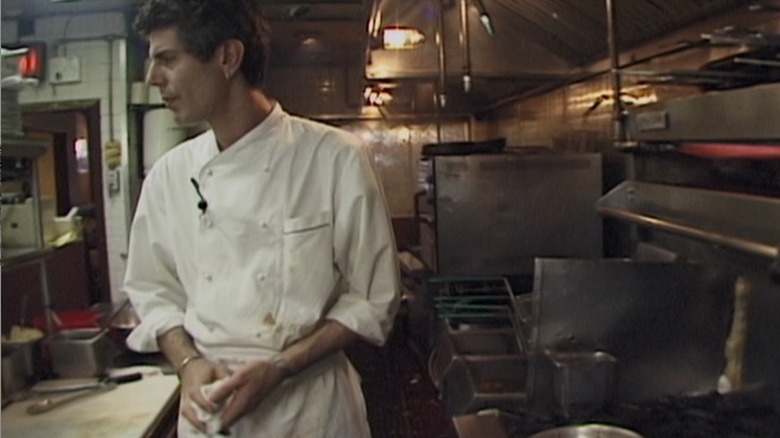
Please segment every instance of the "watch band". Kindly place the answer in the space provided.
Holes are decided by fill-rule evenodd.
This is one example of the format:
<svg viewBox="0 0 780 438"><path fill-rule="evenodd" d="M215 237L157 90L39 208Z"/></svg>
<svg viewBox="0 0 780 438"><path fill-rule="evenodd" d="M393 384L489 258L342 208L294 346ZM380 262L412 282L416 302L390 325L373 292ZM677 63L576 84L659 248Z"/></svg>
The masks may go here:
<svg viewBox="0 0 780 438"><path fill-rule="evenodd" d="M293 374L288 362L281 354L277 354L270 359L270 362L279 370L281 375L283 379Z"/></svg>

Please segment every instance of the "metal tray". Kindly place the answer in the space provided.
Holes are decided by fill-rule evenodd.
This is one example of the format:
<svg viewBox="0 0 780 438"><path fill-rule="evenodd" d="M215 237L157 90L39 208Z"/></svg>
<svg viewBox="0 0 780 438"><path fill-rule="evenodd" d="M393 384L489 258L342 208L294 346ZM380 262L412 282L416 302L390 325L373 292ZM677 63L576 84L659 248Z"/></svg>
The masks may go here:
<svg viewBox="0 0 780 438"><path fill-rule="evenodd" d="M440 387L441 383L458 357L465 355L516 355L521 353L521 347L518 341L516 331L510 328L464 330L456 332L447 331L446 327L442 327L440 333L444 333L439 338L430 356L428 365L429 369L429 374L435 386Z"/></svg>

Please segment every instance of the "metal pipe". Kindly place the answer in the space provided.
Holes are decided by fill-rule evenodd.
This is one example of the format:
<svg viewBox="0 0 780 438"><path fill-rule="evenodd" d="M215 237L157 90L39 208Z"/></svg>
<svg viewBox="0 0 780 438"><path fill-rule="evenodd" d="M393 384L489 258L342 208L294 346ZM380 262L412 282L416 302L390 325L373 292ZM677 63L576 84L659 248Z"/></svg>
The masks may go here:
<svg viewBox="0 0 780 438"><path fill-rule="evenodd" d="M760 59L746 58L738 57L733 59L734 63L742 64L763 66L776 67L780 67L780 61L776 61Z"/></svg>
<svg viewBox="0 0 780 438"><path fill-rule="evenodd" d="M41 200L40 186L38 180L38 159L33 159L31 163L32 169L32 194L35 201L33 204L33 212L34 222L37 228L35 235L35 241L36 249L43 249L45 244L43 237L43 216L40 204ZM42 257L39 262L39 273L41 280L41 287L47 333L50 335L54 332L54 321L53 308L46 264L47 257Z"/></svg>
<svg viewBox="0 0 780 438"><path fill-rule="evenodd" d="M38 172L38 160L36 158L30 160L31 166L31 196L34 201L32 211L34 224L36 228L35 237L35 245L36 249L40 249L44 247L45 243L43 237L43 215L40 202L41 196Z"/></svg>
<svg viewBox="0 0 780 438"><path fill-rule="evenodd" d="M44 256L39 263L39 273L41 280L42 295L45 319L47 332L50 337L55 331L55 322L54 320L55 316L51 296L46 259Z"/></svg>
<svg viewBox="0 0 780 438"><path fill-rule="evenodd" d="M748 73L721 71L709 71L705 70L695 71L660 71L634 70L622 69L619 73L620 76L643 76L676 78L709 79L755 79L757 75ZM779 61L776 65L780 65Z"/></svg>
<svg viewBox="0 0 780 438"><path fill-rule="evenodd" d="M608 46L610 62L610 69L612 81L614 102L613 107L613 139L616 145L625 142L626 138L625 133L623 107L621 99L621 88L622 90L620 71L620 66L617 37L618 32L617 23L617 16L615 6L615 0L606 0Z"/></svg>
<svg viewBox="0 0 780 438"><path fill-rule="evenodd" d="M460 39L463 62L462 68L463 72L462 80L463 82L463 91L468 94L471 90L471 75L470 36L468 8L468 4L469 0L460 0Z"/></svg>
<svg viewBox="0 0 780 438"><path fill-rule="evenodd" d="M625 124L625 119L624 110L621 97L622 87L618 46L618 33L617 14L615 4L615 0L606 0L607 22L608 47L610 62L610 68L613 90L613 141L616 148L621 149L628 145ZM635 177L634 156L629 154L626 159L625 167L626 171L626 177L633 179ZM636 227L632 227L629 231L631 237L631 241L636 242L638 241L637 231Z"/></svg>
<svg viewBox="0 0 780 438"><path fill-rule="evenodd" d="M439 0L439 8L437 20L437 31L436 40L438 51L438 86L436 92L436 119L437 143L442 141L441 111L446 105L446 95L445 91L446 87L446 60L444 32L444 18L445 0Z"/></svg>
<svg viewBox="0 0 780 438"><path fill-rule="evenodd" d="M746 253L763 257L774 259L780 256L780 250L773 246L737 237L730 236L700 229L640 214L609 207L597 206L597 211L601 214L629 221L636 224L663 231L681 235L717 245L745 252Z"/></svg>

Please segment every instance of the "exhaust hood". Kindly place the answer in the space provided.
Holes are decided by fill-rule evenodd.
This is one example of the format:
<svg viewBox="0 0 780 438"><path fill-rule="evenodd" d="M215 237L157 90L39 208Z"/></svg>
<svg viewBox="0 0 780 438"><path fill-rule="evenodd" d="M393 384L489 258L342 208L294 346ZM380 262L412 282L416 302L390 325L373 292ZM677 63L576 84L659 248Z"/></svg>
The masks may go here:
<svg viewBox="0 0 780 438"><path fill-rule="evenodd" d="M539 93L596 73L593 66L608 56L608 26L606 0L547 0L543 2L528 0L375 0L368 27L369 37L365 73L368 81L399 84L398 94L404 91L411 94L395 101L397 112L418 112L436 105L429 101L433 96L418 93L420 89L442 90L446 98L442 112L447 114L480 112L507 98ZM616 3L617 49L624 50L662 36L680 28L727 11L748 8L745 0L678 0L673 2L656 0L622 0ZM420 31L426 38L418 47L404 50L388 50L382 46L382 30L393 27L412 28ZM409 81L427 86L408 85Z"/></svg>

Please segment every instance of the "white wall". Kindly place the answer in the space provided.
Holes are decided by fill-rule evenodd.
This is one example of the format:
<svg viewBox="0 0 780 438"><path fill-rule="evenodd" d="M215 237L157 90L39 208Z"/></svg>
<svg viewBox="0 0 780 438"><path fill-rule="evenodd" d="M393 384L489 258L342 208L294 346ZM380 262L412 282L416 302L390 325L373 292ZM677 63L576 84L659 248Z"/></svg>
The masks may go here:
<svg viewBox="0 0 780 438"><path fill-rule="evenodd" d="M45 41L49 58L56 56L79 57L81 65L81 81L77 83L52 85L46 80L36 87L25 89L20 95L20 103L63 103L87 100L98 100L100 104L100 128L102 145L112 138L118 140L122 146L122 165L118 168L120 184L119 191L109 195L108 182L112 172L103 167L103 187L109 271L112 301L122 300L121 284L125 268L129 224L128 135L128 122L127 32L128 26L124 15L120 13L103 13L45 17L35 20L34 34L19 37L17 24L13 21L2 21L2 44L23 43L27 41ZM110 100L109 85L113 94Z"/></svg>

